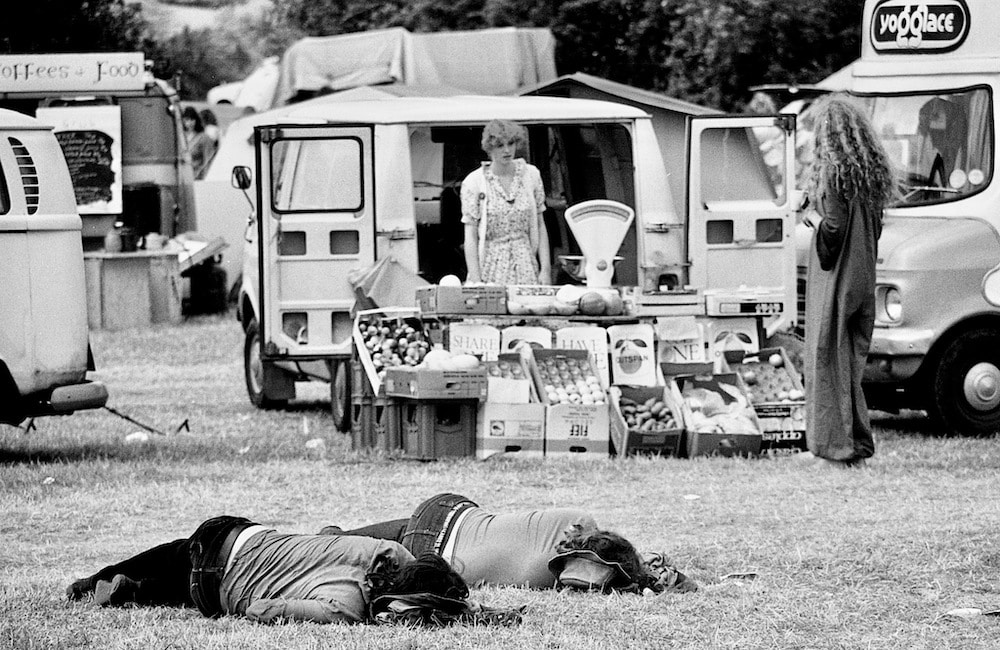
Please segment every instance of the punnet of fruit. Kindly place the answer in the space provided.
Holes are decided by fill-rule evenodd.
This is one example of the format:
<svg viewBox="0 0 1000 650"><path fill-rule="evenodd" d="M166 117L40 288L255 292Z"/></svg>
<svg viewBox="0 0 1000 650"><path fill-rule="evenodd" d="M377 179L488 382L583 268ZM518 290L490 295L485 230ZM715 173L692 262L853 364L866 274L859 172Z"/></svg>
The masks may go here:
<svg viewBox="0 0 1000 650"><path fill-rule="evenodd" d="M699 384L683 382L681 389L682 398L689 411L687 422L687 430L698 433L743 434L760 434L759 424L755 412L738 383L738 379L730 375L735 383L728 382L725 375L715 375L711 381Z"/></svg>

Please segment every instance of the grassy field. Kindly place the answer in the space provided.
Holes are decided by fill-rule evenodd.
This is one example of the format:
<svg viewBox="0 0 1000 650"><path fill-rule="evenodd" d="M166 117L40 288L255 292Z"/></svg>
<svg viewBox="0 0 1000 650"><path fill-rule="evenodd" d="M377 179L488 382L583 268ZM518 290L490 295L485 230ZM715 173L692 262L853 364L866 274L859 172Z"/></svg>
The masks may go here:
<svg viewBox="0 0 1000 650"><path fill-rule="evenodd" d="M190 320L182 325L121 333L97 332L92 336L99 372L112 394L109 406L167 433L136 444L125 439L140 428L104 410L36 421L37 431L0 426L0 648L387 648L566 648L997 648L1000 620L983 616L966 620L945 615L955 608L999 609L1000 440L938 438L920 417L878 418L878 453L866 469L843 471L809 469L781 460L695 459L503 460L420 463L351 453L345 437L334 431L322 387L312 387L289 411L260 412L249 405L242 385L242 336L234 319L222 317ZM407 515L426 495L456 490L497 511L554 505L586 507L602 525L624 534L644 550L663 550L703 586L698 593L649 597L489 589L474 590L472 597L492 606L528 605L523 625L511 629L459 628L431 631L390 627L295 625L265 627L237 619L207 620L191 609L106 609L64 601L63 589L73 579L160 542L190 534L201 520L222 513L242 515L287 531L312 532L327 524L350 526ZM729 578L731 573L754 573L755 579Z"/></svg>

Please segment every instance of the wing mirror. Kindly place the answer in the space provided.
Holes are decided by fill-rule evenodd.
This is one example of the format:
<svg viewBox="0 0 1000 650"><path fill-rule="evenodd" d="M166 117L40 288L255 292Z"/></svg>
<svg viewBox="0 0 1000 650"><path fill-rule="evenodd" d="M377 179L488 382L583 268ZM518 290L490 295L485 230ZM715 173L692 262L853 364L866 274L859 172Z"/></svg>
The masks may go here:
<svg viewBox="0 0 1000 650"><path fill-rule="evenodd" d="M252 176L250 168L247 166L234 166L232 170L231 181L232 186L237 189L248 190L251 186L251 180Z"/></svg>

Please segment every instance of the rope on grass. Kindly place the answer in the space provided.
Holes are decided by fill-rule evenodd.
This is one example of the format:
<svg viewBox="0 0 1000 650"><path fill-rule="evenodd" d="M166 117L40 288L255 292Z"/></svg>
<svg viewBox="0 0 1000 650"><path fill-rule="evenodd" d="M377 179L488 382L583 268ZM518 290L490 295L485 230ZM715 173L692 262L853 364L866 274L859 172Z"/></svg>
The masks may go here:
<svg viewBox="0 0 1000 650"><path fill-rule="evenodd" d="M152 433L164 436L168 435L167 434L153 427L143 423L109 406L105 405L103 408L113 414ZM179 428L178 426L178 432L183 428L188 428L186 419Z"/></svg>

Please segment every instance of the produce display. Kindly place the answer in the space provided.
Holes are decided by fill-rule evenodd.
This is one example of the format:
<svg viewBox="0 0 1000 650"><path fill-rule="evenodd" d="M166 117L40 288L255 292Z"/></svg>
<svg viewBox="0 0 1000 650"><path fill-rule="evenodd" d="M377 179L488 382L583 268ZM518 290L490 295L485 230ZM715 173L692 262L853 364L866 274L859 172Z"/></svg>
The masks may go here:
<svg viewBox="0 0 1000 650"><path fill-rule="evenodd" d="M760 434L752 407L738 386L719 382L718 389L730 397L731 401L727 403L721 392L706 388L688 385L683 388L682 396L691 413L688 430L699 433L740 434Z"/></svg>
<svg viewBox="0 0 1000 650"><path fill-rule="evenodd" d="M798 402L805 398L799 382L793 377L794 369L786 366L785 357L779 352L764 352L763 354L746 357L737 369L748 390L748 397L751 402L759 404L764 403Z"/></svg>
<svg viewBox="0 0 1000 650"><path fill-rule="evenodd" d="M508 379L527 379L520 363L503 360L487 363L487 371L489 376Z"/></svg>
<svg viewBox="0 0 1000 650"><path fill-rule="evenodd" d="M588 357L580 358L568 356L553 356L537 359L538 372L543 391L550 403L555 404L603 404L607 402L606 394Z"/></svg>
<svg viewBox="0 0 1000 650"><path fill-rule="evenodd" d="M622 396L619 401L622 414L629 429L633 429L644 432L652 432L673 430L682 428L672 410L665 404L663 400L652 397L642 403L638 403L632 399Z"/></svg>
<svg viewBox="0 0 1000 650"><path fill-rule="evenodd" d="M569 316L573 315L616 316L624 313L624 303L619 291L613 288L597 289L576 285L564 285L553 293L550 287L541 287L538 291L532 292L523 286L508 292L507 311L511 314L544 316L548 315Z"/></svg>
<svg viewBox="0 0 1000 650"><path fill-rule="evenodd" d="M379 378L384 378L385 368L401 366L416 366L423 362L430 348L430 344L423 329L411 319L411 323L401 319L374 317L358 321L358 329L363 337L365 345Z"/></svg>

